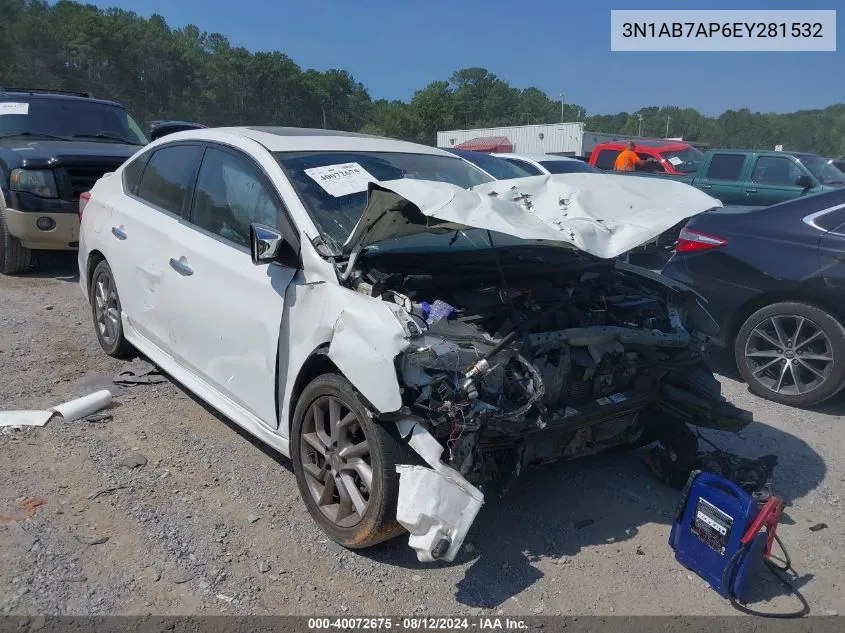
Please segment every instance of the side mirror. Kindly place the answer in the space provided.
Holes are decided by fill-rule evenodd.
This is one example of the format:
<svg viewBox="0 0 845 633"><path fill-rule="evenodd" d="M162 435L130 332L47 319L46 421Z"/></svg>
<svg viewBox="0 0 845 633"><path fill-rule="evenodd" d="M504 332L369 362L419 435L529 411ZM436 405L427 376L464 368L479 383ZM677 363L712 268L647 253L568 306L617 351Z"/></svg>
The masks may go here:
<svg viewBox="0 0 845 633"><path fill-rule="evenodd" d="M797 178L796 185L806 190L811 189L816 185L812 178L809 175L803 174Z"/></svg>
<svg viewBox="0 0 845 633"><path fill-rule="evenodd" d="M252 223L249 228L251 257L253 265L259 265L264 263L277 262L286 268L298 268L300 264L300 258L298 250L275 229L259 223Z"/></svg>

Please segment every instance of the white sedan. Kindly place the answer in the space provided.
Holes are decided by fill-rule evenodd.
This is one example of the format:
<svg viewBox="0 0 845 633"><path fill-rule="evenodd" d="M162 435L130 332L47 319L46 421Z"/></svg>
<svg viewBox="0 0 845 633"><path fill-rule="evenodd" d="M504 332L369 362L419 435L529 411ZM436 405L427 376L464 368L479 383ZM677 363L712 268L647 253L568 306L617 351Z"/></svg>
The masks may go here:
<svg viewBox="0 0 845 633"><path fill-rule="evenodd" d="M258 127L195 130L173 134L148 145L80 199L79 281L90 302L97 338L108 355L123 356L139 351L221 413L292 460L299 489L309 512L332 539L352 549L373 545L407 530L420 561L453 560L484 499L480 483L502 482L529 465L653 439L665 442L675 464L695 440L684 423L729 430L744 428L751 418L720 399L718 384L701 359L699 334L713 327L693 294L675 282L613 262L614 257L690 214L713 206L713 199L691 188L663 189L657 202L649 180L579 174L495 182L470 164L447 152L409 143L342 132Z"/></svg>
<svg viewBox="0 0 845 633"><path fill-rule="evenodd" d="M586 162L575 158L546 154L493 153L492 156L500 158L525 171L530 175L578 173L605 173Z"/></svg>

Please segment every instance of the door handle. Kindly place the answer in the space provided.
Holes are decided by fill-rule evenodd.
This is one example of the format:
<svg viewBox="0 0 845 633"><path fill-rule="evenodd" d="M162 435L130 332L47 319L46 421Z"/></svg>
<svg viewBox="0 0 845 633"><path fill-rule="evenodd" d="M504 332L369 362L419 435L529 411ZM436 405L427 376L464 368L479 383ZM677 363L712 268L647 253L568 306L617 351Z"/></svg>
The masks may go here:
<svg viewBox="0 0 845 633"><path fill-rule="evenodd" d="M746 190L746 194L750 194L758 192L756 188L747 188Z"/></svg>
<svg viewBox="0 0 845 633"><path fill-rule="evenodd" d="M192 268L186 263L179 259L170 258L169 262L171 267L178 273L185 276L189 276L193 274Z"/></svg>
<svg viewBox="0 0 845 633"><path fill-rule="evenodd" d="M127 239L127 235L122 227L111 227L111 231L114 236L120 240L124 240Z"/></svg>
<svg viewBox="0 0 845 633"><path fill-rule="evenodd" d="M711 189L712 187L712 185L700 185L699 188L702 189Z"/></svg>

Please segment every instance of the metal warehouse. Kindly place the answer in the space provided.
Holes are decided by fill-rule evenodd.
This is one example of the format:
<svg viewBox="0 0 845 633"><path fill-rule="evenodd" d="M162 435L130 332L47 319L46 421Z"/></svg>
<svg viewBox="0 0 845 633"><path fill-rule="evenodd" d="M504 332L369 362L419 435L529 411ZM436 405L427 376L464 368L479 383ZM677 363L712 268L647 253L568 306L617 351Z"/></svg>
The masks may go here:
<svg viewBox="0 0 845 633"><path fill-rule="evenodd" d="M578 156L588 156L597 144L620 140L625 140L637 137L620 134L599 133L586 130L583 121L562 123L512 126L444 131L437 131L437 146L443 148L452 148L482 138L503 138L513 148L509 151L526 154L539 153Z"/></svg>

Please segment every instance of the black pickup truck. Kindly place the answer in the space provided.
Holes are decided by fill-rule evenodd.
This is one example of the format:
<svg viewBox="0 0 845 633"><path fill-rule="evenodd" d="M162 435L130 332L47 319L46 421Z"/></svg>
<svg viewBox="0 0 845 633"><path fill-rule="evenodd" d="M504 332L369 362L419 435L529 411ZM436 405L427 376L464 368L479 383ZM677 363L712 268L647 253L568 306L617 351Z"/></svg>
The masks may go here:
<svg viewBox="0 0 845 633"><path fill-rule="evenodd" d="M0 88L0 274L19 273L30 267L34 250L75 250L78 246L79 223L78 202L80 194L89 190L102 175L115 169L148 142L147 135L122 105L114 101L92 98L89 94L29 89ZM156 122L150 135L153 139L178 130L202 126L187 122Z"/></svg>

